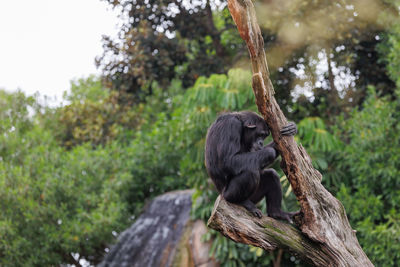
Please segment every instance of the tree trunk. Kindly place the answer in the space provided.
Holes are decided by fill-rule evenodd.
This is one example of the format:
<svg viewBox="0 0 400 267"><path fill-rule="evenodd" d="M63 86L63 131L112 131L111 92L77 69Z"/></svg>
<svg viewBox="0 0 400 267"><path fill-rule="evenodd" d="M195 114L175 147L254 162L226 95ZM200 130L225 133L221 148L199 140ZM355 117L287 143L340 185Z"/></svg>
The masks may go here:
<svg viewBox="0 0 400 267"><path fill-rule="evenodd" d="M212 11L210 3L210 1L209 0L206 2L206 6L205 8L207 16L207 24L210 36L211 36L216 53L219 58L225 58L225 50L221 42L220 38L220 34L216 28L214 23Z"/></svg>
<svg viewBox="0 0 400 267"><path fill-rule="evenodd" d="M330 104L328 110L328 116L334 115L338 115L340 111L340 99L338 91L334 83L334 79L335 77L332 70L332 62L330 57L331 53L331 50L328 46L325 50L327 58L328 70L328 77L329 85L330 89L328 95L328 100Z"/></svg>
<svg viewBox="0 0 400 267"><path fill-rule="evenodd" d="M310 158L302 146L296 144L293 137L281 136L280 129L288 123L274 97L274 90L270 78L264 48L264 42L256 18L254 7L251 0L228 0L228 6L242 38L246 41L252 62L253 78L252 85L259 111L263 116L271 130L272 135L282 158L281 167L288 178L301 207L301 214L294 219L300 231L292 226L265 216L260 219L249 215L245 209L226 202L220 196L216 202L213 211L208 223L209 227L215 229L235 241L260 247L267 250L282 248L293 252L297 255L308 260L317 266L373 266L368 258L359 245L355 232L349 224L343 205L324 188L321 183L322 175L313 168Z"/></svg>

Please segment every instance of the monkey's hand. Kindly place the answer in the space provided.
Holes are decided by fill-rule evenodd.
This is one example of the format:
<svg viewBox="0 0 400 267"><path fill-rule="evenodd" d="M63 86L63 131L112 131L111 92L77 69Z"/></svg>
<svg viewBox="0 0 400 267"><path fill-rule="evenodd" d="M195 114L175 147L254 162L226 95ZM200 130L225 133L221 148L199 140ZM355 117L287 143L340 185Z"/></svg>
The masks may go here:
<svg viewBox="0 0 400 267"><path fill-rule="evenodd" d="M297 132L297 127L295 123L293 122L289 122L286 126L282 128L280 132L282 134L280 135L287 136L292 136L296 134Z"/></svg>
<svg viewBox="0 0 400 267"><path fill-rule="evenodd" d="M271 145L268 145L263 148L260 152L262 156L262 158L260 158L260 163L261 169L263 169L274 162L274 161L279 155L279 153L275 146L275 143L272 142Z"/></svg>

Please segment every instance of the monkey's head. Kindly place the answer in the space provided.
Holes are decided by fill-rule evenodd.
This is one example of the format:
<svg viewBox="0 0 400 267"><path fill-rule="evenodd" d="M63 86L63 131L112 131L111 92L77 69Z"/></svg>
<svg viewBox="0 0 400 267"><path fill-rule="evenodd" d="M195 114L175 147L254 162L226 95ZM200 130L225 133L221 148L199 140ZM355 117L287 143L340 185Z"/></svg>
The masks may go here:
<svg viewBox="0 0 400 267"><path fill-rule="evenodd" d="M243 128L241 140L244 150L249 151L256 151L261 150L264 146L264 140L270 133L269 129L266 123L262 117L257 114L253 112L247 111L243 111L238 114L243 124Z"/></svg>

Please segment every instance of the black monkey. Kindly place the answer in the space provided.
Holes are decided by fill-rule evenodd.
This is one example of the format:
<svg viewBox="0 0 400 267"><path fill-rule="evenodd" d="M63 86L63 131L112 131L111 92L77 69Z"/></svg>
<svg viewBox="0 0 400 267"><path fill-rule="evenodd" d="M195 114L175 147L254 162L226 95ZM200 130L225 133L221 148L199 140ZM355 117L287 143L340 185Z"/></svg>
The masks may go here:
<svg viewBox="0 0 400 267"><path fill-rule="evenodd" d="M220 194L229 202L241 205L257 217L262 217L262 212L254 206L265 197L267 202L267 212L268 216L278 219L283 219L290 222L295 213L281 211L282 191L278 173L273 169L264 169L277 158L278 154L274 141L264 147L264 140L270 133L269 129L263 118L253 112L247 111L242 111L223 114L218 117L208 130L205 149L205 162L208 173ZM286 136L295 135L298 131L295 123L291 122L281 130L281 134Z"/></svg>

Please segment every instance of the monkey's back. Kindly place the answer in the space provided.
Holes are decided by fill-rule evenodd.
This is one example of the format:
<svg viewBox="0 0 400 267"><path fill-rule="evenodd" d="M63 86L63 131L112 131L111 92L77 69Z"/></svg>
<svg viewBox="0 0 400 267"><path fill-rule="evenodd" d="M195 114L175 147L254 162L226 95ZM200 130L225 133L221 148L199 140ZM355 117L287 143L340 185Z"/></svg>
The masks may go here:
<svg viewBox="0 0 400 267"><path fill-rule="evenodd" d="M208 130L206 138L205 155L205 163L208 174L213 181L218 191L221 193L228 181L230 171L227 167L226 163L229 157L240 151L240 146L232 145L237 143L240 144L240 129L238 134L237 125L234 125L240 122L235 115L237 113L225 113L227 114L220 115ZM236 138L238 140L232 140Z"/></svg>

